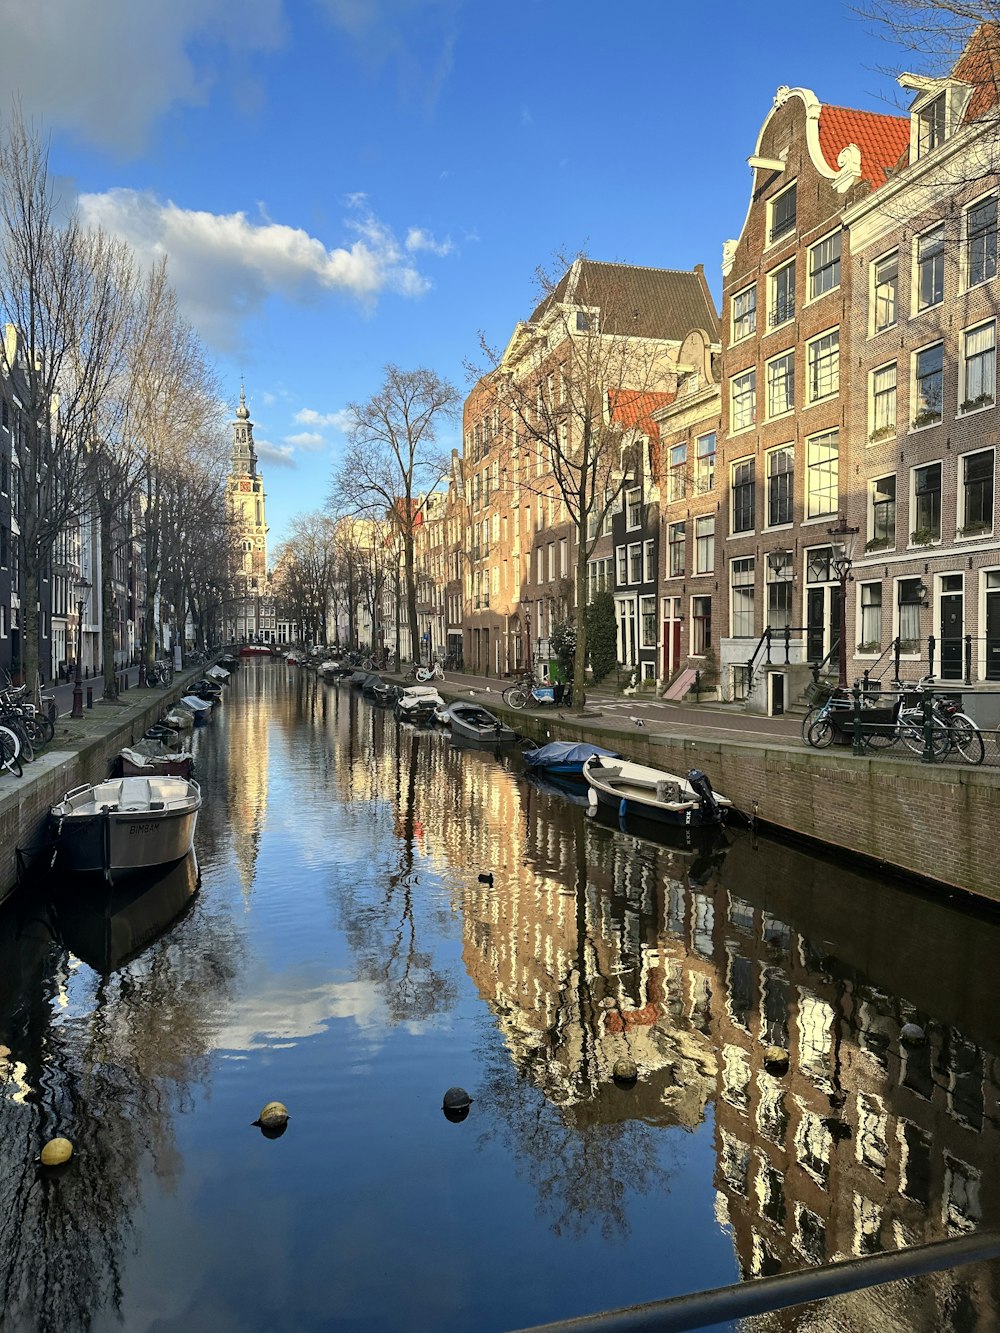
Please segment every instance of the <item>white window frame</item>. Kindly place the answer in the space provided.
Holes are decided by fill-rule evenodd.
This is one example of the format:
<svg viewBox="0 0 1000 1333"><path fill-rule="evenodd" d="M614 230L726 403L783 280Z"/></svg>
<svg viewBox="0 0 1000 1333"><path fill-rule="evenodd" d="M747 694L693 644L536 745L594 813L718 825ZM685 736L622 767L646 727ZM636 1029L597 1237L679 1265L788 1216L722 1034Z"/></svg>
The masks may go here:
<svg viewBox="0 0 1000 1333"><path fill-rule="evenodd" d="M966 204L963 209L962 224L962 279L964 289L970 290L996 278L998 274L998 227L1000 227L1000 198L995 190L986 193ZM992 266L989 261L989 248L987 244L985 269L992 267L992 271L985 271L983 275L973 280L971 276L971 256L969 224L972 212L991 201L996 211L992 239ZM985 237L990 234L986 231L975 233Z"/></svg>
<svg viewBox="0 0 1000 1333"><path fill-rule="evenodd" d="M654 538L648 538L643 543L643 583L653 582L656 578L656 566L655 543Z"/></svg>
<svg viewBox="0 0 1000 1333"><path fill-rule="evenodd" d="M765 528L770 530L786 528L792 525L794 518L794 478L795 472L794 443L787 441L765 452L765 481L766 485L764 523ZM788 497L790 509L789 518L778 522L772 522L770 511L771 507L770 500L772 469L772 461L779 455L791 454L791 469L778 475L788 475L791 479L789 486L790 493Z"/></svg>
<svg viewBox="0 0 1000 1333"><path fill-rule="evenodd" d="M642 487L634 487L627 490L625 494L625 507L626 529L630 531L638 529L642 526ZM638 511L633 517L633 508Z"/></svg>
<svg viewBox="0 0 1000 1333"><path fill-rule="evenodd" d="M697 436L695 442L695 489L698 494L710 493L714 488L715 472L717 450L717 432L713 430ZM710 438L714 443L710 453L701 453L702 442Z"/></svg>
<svg viewBox="0 0 1000 1333"><path fill-rule="evenodd" d="M996 400L997 354L996 320L990 318L962 330L960 337L960 377L958 399L958 415L964 416L995 407ZM986 356L991 373L988 377L984 375L982 385L969 385L969 366L970 358L967 345L970 338L988 329L992 331L992 362L988 357L989 349L973 354L977 357ZM976 401L982 394L988 394L988 401ZM973 397L972 388L980 389Z"/></svg>
<svg viewBox="0 0 1000 1333"><path fill-rule="evenodd" d="M916 473L935 466L939 468L938 532L932 538L932 546L940 543L943 529L944 489L945 470L942 457L937 457L921 461L910 466L908 472L908 522L907 545L913 549L912 536L913 532L921 530L916 527L917 519L917 506Z"/></svg>
<svg viewBox="0 0 1000 1333"><path fill-rule="evenodd" d="M806 343L805 390L805 401L807 406L827 401L837 396L840 390L839 367L839 326L834 326L811 338ZM829 375L833 387L822 393L814 393L814 381L818 382L816 371L819 365L818 356L815 362L813 349L823 342L836 337L835 357Z"/></svg>
<svg viewBox="0 0 1000 1333"><path fill-rule="evenodd" d="M757 327L757 312L756 283L752 283L733 295L731 302L731 325L732 329L731 342L736 343L755 334ZM741 299L753 295L753 302L737 320L737 306ZM741 332L737 330L744 324L751 325Z"/></svg>
<svg viewBox="0 0 1000 1333"><path fill-rule="evenodd" d="M795 348L786 349L767 360L764 367L765 390L766 400L765 407L767 420L773 420L793 413L795 409ZM791 359L791 368L788 398L788 404L777 411L773 410L772 375L772 369L779 363ZM789 382L786 375L784 381Z"/></svg>
<svg viewBox="0 0 1000 1333"><path fill-rule="evenodd" d="M684 577L686 562L686 525L684 521L676 521L668 524L666 578ZM679 568L674 569L674 563L679 554Z"/></svg>
<svg viewBox="0 0 1000 1333"><path fill-rule="evenodd" d="M982 448L969 450L958 457L958 486L959 490L956 508L960 519L958 535L960 539L969 538L982 538L991 535L994 530L996 515L995 493L996 489L996 449L993 445ZM967 510L967 494L968 490L967 473L968 462L972 459L986 454L992 455L991 472L992 481L991 494L991 519L988 527L977 532L966 533L964 529L969 525L970 521Z"/></svg>
<svg viewBox="0 0 1000 1333"><path fill-rule="evenodd" d="M755 586L756 582L756 560L753 555L731 558L729 568L730 638L752 639L756 628ZM737 635L735 626L739 617L742 629L746 627L746 610L737 613L735 592L736 588L749 588L749 623L750 633ZM734 580L737 564L747 567L739 571L744 574L748 573L752 576L749 581L741 581L738 585Z"/></svg>
<svg viewBox="0 0 1000 1333"><path fill-rule="evenodd" d="M627 586L628 562L627 545L619 545L615 551L616 563L615 567L616 581L616 587L622 587Z"/></svg>
<svg viewBox="0 0 1000 1333"><path fill-rule="evenodd" d="M694 521L694 541L695 545L694 568L694 577L714 574L715 561L716 514L697 516ZM703 530L705 524L711 524L711 530L707 532ZM703 562L702 555L707 553L709 558Z"/></svg>
<svg viewBox="0 0 1000 1333"><path fill-rule="evenodd" d="M889 541L888 535L880 538L876 530L876 495L879 484L891 477L893 482L893 529L891 543L878 549L890 550L895 548L897 533L898 475L887 472L868 481L867 508L867 527L866 550L868 542ZM885 507L880 501L878 507Z"/></svg>
<svg viewBox="0 0 1000 1333"><path fill-rule="evenodd" d="M892 360L875 367L869 372L868 383L868 443L878 443L873 437L880 432L879 439L886 439L896 434L898 427L898 361ZM876 389L876 377L887 373L890 369L893 373L893 382L890 388ZM890 414L886 413L887 419L880 425L877 408L882 404L888 404L891 396L891 422L888 418Z"/></svg>
<svg viewBox="0 0 1000 1333"><path fill-rule="evenodd" d="M756 367L752 366L730 378L730 434L732 435L753 429L756 422ZM748 389L739 391L741 400L749 403L749 420L742 421L743 414L742 409L740 417L742 424L737 424L736 402L738 394L738 386L748 382Z"/></svg>
<svg viewBox="0 0 1000 1333"><path fill-rule="evenodd" d="M628 543L628 586L634 586L641 582L642 566L642 543L638 542ZM635 571L638 577L632 577Z"/></svg>
<svg viewBox="0 0 1000 1333"><path fill-rule="evenodd" d="M767 274L767 317L768 323L767 332L771 332L795 320L796 302L796 259L793 258L777 266ZM790 301L786 296L785 306L779 309L776 290L778 277L791 269L792 276ZM779 314L784 316L779 318Z"/></svg>
<svg viewBox="0 0 1000 1333"><path fill-rule="evenodd" d="M796 235L798 223L797 179L789 182L767 200L766 211L766 222L767 228L765 249L779 244ZM796 201L795 218L792 225L783 229L779 235L772 236L774 225L774 215L776 207L779 201L793 191L796 192Z"/></svg>
<svg viewBox="0 0 1000 1333"><path fill-rule="evenodd" d="M657 645L657 598L655 594L641 594L638 599L638 622L639 644L642 649L655 649ZM653 629L652 636L648 641L644 631L646 617L651 614L647 608L648 603L652 604L651 616Z"/></svg>
<svg viewBox="0 0 1000 1333"><path fill-rule="evenodd" d="M838 227L809 246L807 250L807 293L806 304L810 304L839 289L841 285L843 238L843 229ZM839 240L839 245L836 256L820 270L814 271L814 254L822 247L832 243ZM829 269L836 268L836 281L831 285L818 292L814 290L814 280L817 271L824 273Z"/></svg>
<svg viewBox="0 0 1000 1333"><path fill-rule="evenodd" d="M943 419L944 371L944 340L939 338L921 347L914 349L911 354L910 389L910 411L909 430L913 432L939 425ZM941 351L941 368L939 372L941 388L941 399L936 419L919 424L915 424L917 411L930 410L919 407L918 392L918 369L921 356L939 347Z"/></svg>
<svg viewBox="0 0 1000 1333"><path fill-rule="evenodd" d="M668 446L667 455L668 464L667 477L667 503L685 499L687 492L687 441L680 441Z"/></svg>
<svg viewBox="0 0 1000 1333"><path fill-rule="evenodd" d="M946 226L943 221L936 223L913 238L912 251L911 317L921 314L942 304L944 299L945 282ZM921 304L921 262L920 253L923 243L936 232L940 232L940 248L930 256L930 262L941 263L940 297L925 304Z"/></svg>
<svg viewBox="0 0 1000 1333"><path fill-rule="evenodd" d="M869 299L871 315L869 323L870 327L870 336L874 336L896 326L899 319L900 276L899 269L900 251L898 246L875 258L869 265ZM878 303L880 286L887 285L879 283L879 266L887 264L890 260L895 260L896 270L893 287L892 308L892 319L881 325L878 320Z"/></svg>
<svg viewBox="0 0 1000 1333"><path fill-rule="evenodd" d="M806 492L806 520L835 516L839 509L840 479L840 429L835 427L807 437L806 446L805 488ZM832 468L829 457L824 463L814 462L812 455L815 446L831 437L836 437L836 447ZM831 474L834 479L832 490L829 484L814 487L814 479L822 477L828 478ZM824 496L828 507L824 508L817 507Z"/></svg>

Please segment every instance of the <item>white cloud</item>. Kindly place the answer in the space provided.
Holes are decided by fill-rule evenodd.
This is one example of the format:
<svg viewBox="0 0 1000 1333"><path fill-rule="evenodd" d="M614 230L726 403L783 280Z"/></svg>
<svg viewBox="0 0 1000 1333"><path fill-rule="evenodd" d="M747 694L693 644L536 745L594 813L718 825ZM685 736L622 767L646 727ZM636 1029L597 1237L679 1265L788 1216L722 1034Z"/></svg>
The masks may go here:
<svg viewBox="0 0 1000 1333"><path fill-rule="evenodd" d="M421 228L410 228L407 234L406 243L406 249L411 252L428 251L440 257L448 255L454 248L450 237L446 237L443 241L438 242L431 233Z"/></svg>
<svg viewBox="0 0 1000 1333"><path fill-rule="evenodd" d="M254 439L255 451L259 459L264 460L281 467L293 468L297 465L294 456L294 448L290 445L278 445L264 439Z"/></svg>
<svg viewBox="0 0 1000 1333"><path fill-rule="evenodd" d="M297 411L293 417L298 423L319 428L330 427L345 434L353 422L353 416L347 408L324 414L308 408Z"/></svg>
<svg viewBox="0 0 1000 1333"><path fill-rule="evenodd" d="M255 96L256 86L246 75L248 57L283 44L282 0L171 0L171 4L153 4L138 0L101 0L97 4L70 0L46 0L42 3L2 3L3 39L0 43L0 82L8 106L12 93L20 99L27 117L41 117L47 126L64 128L85 141L131 154L140 151L155 120L177 105L205 105L214 86ZM212 53L197 59L193 51L208 44ZM230 78L232 61L238 62L241 79Z"/></svg>
<svg viewBox="0 0 1000 1333"><path fill-rule="evenodd" d="M327 293L341 293L370 310L385 291L413 298L427 292L430 282L417 270L390 228L369 211L364 195L352 196L345 226L356 238L348 245L331 248L301 228L270 221L253 221L243 212L221 214L182 208L171 201L162 202L155 195L120 187L100 194L84 194L79 198L83 219L127 240L145 264L168 255L170 275L185 313L205 339L224 352L237 350L244 320L260 312L268 298L275 296L308 303Z"/></svg>
<svg viewBox="0 0 1000 1333"><path fill-rule="evenodd" d="M313 450L325 447L326 441L321 434L313 432L303 432L285 436L285 443L302 449Z"/></svg>

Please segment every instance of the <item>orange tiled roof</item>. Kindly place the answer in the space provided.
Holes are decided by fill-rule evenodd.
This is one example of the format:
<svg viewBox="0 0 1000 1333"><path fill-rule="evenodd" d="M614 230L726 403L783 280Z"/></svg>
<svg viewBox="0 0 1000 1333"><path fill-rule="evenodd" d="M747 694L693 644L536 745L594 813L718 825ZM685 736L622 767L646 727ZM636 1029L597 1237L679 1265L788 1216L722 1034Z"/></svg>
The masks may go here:
<svg viewBox="0 0 1000 1333"><path fill-rule="evenodd" d="M653 411L674 401L676 394L672 392L644 392L636 390L609 390L608 395L612 419L627 428L636 427L652 439L659 439L659 425L651 419Z"/></svg>
<svg viewBox="0 0 1000 1333"><path fill-rule="evenodd" d="M853 143L862 151L862 176L875 189L885 183L888 169L894 167L907 150L910 136L909 118L868 112L824 104L821 109L819 120L819 141L824 157L831 168L836 170L838 156L845 146Z"/></svg>
<svg viewBox="0 0 1000 1333"><path fill-rule="evenodd" d="M964 116L964 123L968 124L994 110L998 102L998 84L1000 80L1000 25L993 23L983 23L975 32L962 53L953 70L952 77L973 85L973 91Z"/></svg>

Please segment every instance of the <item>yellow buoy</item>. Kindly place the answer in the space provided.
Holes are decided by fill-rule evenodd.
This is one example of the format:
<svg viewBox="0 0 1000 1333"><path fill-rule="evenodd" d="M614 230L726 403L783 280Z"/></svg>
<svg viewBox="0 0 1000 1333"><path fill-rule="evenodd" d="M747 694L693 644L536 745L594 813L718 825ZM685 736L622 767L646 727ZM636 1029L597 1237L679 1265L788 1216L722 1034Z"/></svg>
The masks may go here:
<svg viewBox="0 0 1000 1333"><path fill-rule="evenodd" d="M265 1131L273 1133L280 1132L286 1128L289 1117L288 1109L280 1101L271 1101L264 1106L257 1121L253 1123Z"/></svg>
<svg viewBox="0 0 1000 1333"><path fill-rule="evenodd" d="M61 1137L56 1137L46 1143L42 1149L40 1156L41 1163L45 1166L52 1167L62 1165L69 1161L73 1154L73 1145L68 1139Z"/></svg>

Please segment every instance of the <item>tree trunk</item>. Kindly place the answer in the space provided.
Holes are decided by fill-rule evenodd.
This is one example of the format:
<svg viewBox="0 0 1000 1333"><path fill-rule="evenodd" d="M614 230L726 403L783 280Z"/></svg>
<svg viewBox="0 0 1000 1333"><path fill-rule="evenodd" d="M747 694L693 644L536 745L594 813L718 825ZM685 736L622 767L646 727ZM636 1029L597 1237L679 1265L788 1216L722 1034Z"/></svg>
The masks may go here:
<svg viewBox="0 0 1000 1333"><path fill-rule="evenodd" d="M577 632L573 682L573 705L576 712L583 713L586 703L586 662L587 648L586 605L587 583L587 544L585 539L578 541L576 576L576 607L575 620ZM583 523L577 537L585 537L585 527Z"/></svg>
<svg viewBox="0 0 1000 1333"><path fill-rule="evenodd" d="M414 541L412 529L404 535L404 545L405 567L407 610L411 636L411 657L414 662L420 662L420 647L414 555Z"/></svg>
<svg viewBox="0 0 1000 1333"><path fill-rule="evenodd" d="M23 561L25 597L21 620L21 631L20 664L23 675L23 683L27 684L31 693L35 693L39 666L39 618L38 607L40 587L39 582L39 571L35 562L31 560Z"/></svg>
<svg viewBox="0 0 1000 1333"><path fill-rule="evenodd" d="M99 519L101 555L100 564L102 663L104 681L102 698L114 702L118 697L115 655L114 624L113 554L112 533L112 512L109 503L101 502L99 506Z"/></svg>

